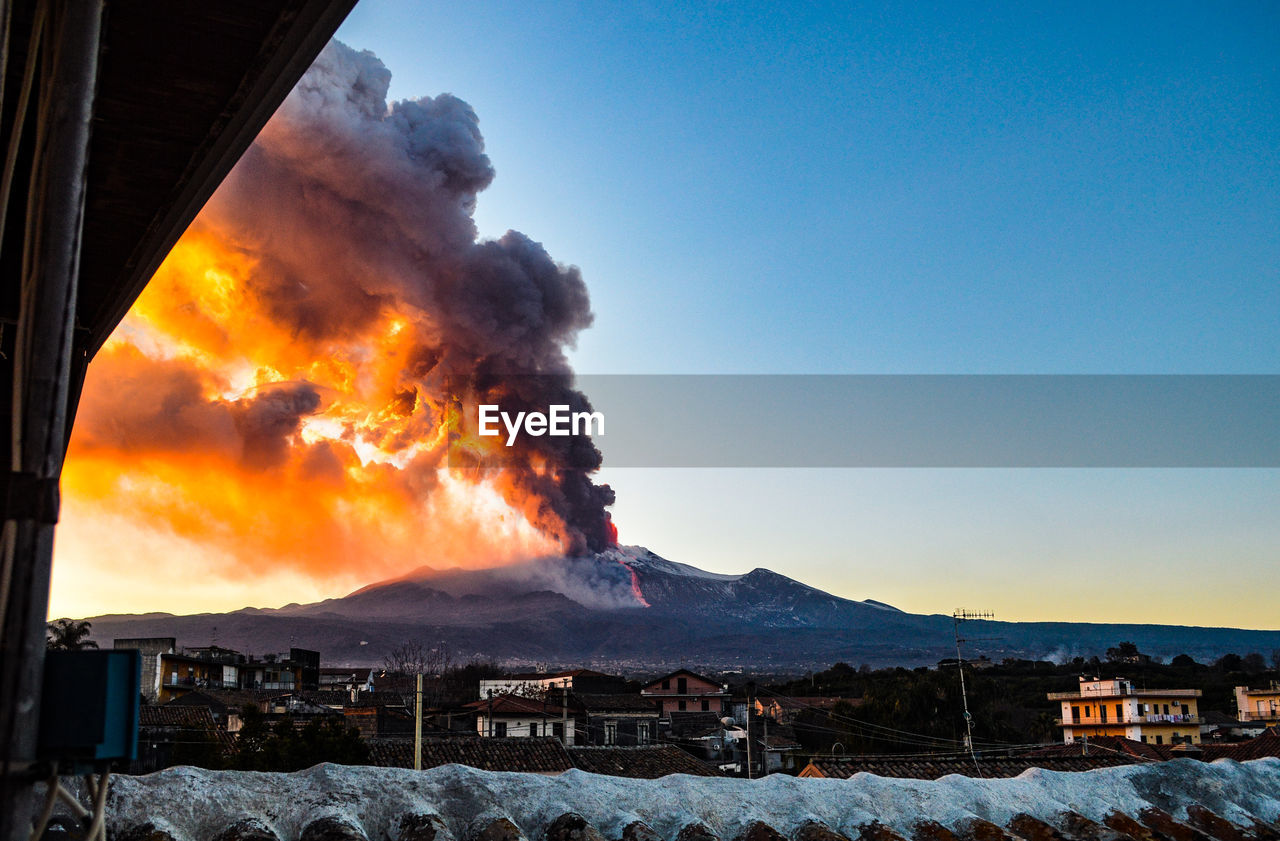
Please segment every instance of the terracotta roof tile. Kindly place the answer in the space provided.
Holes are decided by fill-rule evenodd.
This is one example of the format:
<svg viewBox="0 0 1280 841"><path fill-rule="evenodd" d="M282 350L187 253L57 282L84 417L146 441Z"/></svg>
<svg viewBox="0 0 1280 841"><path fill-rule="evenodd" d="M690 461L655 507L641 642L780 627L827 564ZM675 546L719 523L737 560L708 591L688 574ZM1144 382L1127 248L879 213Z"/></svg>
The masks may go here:
<svg viewBox="0 0 1280 841"><path fill-rule="evenodd" d="M424 769L450 764L457 764L490 771L510 771L544 773L560 773L574 766L560 740L553 738L468 738L429 740L423 742L422 765ZM367 741L370 752L370 763L384 767L412 768L414 764L414 745L411 739L371 739Z"/></svg>
<svg viewBox="0 0 1280 841"><path fill-rule="evenodd" d="M588 772L624 777L653 779L673 774L686 774L698 776L722 776L719 772L674 745L654 746L577 746L568 748L569 756L575 767Z"/></svg>
<svg viewBox="0 0 1280 841"><path fill-rule="evenodd" d="M864 756L841 758L814 758L800 775L844 779L863 772L882 777L934 780L953 774L973 777L1002 778L1016 777L1032 767L1058 771L1082 771L1133 764L1139 760L1129 756L1112 754L1087 756L1061 757L982 758L976 767L971 758L958 756L921 758Z"/></svg>

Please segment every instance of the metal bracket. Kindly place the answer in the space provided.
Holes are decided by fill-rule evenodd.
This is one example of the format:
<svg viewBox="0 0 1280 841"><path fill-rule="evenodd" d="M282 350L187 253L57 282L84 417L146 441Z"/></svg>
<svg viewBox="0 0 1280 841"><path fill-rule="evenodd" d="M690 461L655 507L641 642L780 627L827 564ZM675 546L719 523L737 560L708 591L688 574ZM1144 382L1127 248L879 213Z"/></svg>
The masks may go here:
<svg viewBox="0 0 1280 841"><path fill-rule="evenodd" d="M0 501L3 505L4 520L32 520L42 524L54 524L58 521L60 502L59 479L40 477L32 473L11 471L6 473L0 473Z"/></svg>

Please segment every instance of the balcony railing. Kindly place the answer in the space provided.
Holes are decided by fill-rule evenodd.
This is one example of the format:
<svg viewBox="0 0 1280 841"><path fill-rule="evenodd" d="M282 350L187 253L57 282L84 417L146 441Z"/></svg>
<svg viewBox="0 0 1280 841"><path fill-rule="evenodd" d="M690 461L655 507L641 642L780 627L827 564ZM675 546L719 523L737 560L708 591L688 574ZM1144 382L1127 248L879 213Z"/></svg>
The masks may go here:
<svg viewBox="0 0 1280 841"><path fill-rule="evenodd" d="M1280 720L1280 709L1263 712L1246 711L1241 714L1240 721L1273 721Z"/></svg>
<svg viewBox="0 0 1280 841"><path fill-rule="evenodd" d="M221 689L228 688L232 689L237 688L235 683L225 682L219 679L196 678L190 677L171 677L165 677L164 686L168 687Z"/></svg>
<svg viewBox="0 0 1280 841"><path fill-rule="evenodd" d="M1103 719L1096 717L1073 719L1055 719L1056 726L1085 727L1119 727L1146 724L1199 724L1203 723L1199 716L1187 714L1153 714L1136 716L1120 719Z"/></svg>
<svg viewBox="0 0 1280 841"><path fill-rule="evenodd" d="M1135 697L1150 698L1193 698L1202 696L1202 691L1198 689L1179 689L1175 690L1133 690L1126 692L1118 692L1110 690L1102 691L1048 693L1048 700L1067 700L1094 701L1111 698Z"/></svg>

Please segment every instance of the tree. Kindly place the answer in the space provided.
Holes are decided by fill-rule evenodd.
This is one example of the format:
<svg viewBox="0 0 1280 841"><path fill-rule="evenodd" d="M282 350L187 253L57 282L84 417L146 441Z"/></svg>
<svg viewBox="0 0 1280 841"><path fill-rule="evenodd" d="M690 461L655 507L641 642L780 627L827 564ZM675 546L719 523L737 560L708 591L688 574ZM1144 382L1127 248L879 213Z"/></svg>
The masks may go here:
<svg viewBox="0 0 1280 841"><path fill-rule="evenodd" d="M1262 654L1258 652L1252 652L1242 657L1242 666L1243 670L1251 675L1256 675L1266 670L1266 661Z"/></svg>
<svg viewBox="0 0 1280 841"><path fill-rule="evenodd" d="M1143 657L1136 644L1130 641L1122 641L1116 647L1108 648L1106 651L1107 660L1112 663L1137 663L1141 661Z"/></svg>
<svg viewBox="0 0 1280 841"><path fill-rule="evenodd" d="M1178 655L1173 658L1170 664L1172 667L1183 669L1192 668L1198 665L1194 659L1187 654L1183 653Z"/></svg>
<svg viewBox="0 0 1280 841"><path fill-rule="evenodd" d="M98 649L97 643L90 639L91 631L91 623L87 620L78 621L64 618L48 624L46 642L48 650L73 650Z"/></svg>
<svg viewBox="0 0 1280 841"><path fill-rule="evenodd" d="M443 643L430 649L424 642L411 640L393 648L384 658L384 666L387 672L395 675L410 676L419 674L440 677L453 666L453 659L449 648Z"/></svg>
<svg viewBox="0 0 1280 841"><path fill-rule="evenodd" d="M1272 670L1280 673L1280 649L1272 649L1270 660Z"/></svg>
<svg viewBox="0 0 1280 841"><path fill-rule="evenodd" d="M1239 655L1235 653L1228 653L1219 658L1215 663L1215 667L1222 671L1231 672L1237 672L1241 670L1243 665L1243 658Z"/></svg>

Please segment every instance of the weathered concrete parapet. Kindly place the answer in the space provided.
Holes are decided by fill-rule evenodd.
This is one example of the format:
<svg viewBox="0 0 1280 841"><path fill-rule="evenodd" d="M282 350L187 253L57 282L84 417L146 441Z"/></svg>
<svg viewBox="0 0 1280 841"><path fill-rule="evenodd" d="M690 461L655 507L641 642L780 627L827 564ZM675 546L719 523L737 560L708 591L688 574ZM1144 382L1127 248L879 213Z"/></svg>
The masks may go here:
<svg viewBox="0 0 1280 841"><path fill-rule="evenodd" d="M108 829L112 841L625 841L915 841L1280 841L1280 759L1206 763L1182 759L1074 773L1031 770L1014 779L949 777L934 781L863 776L846 780L772 777L756 780L672 776L655 780L612 777L573 771L557 776L491 772L453 765L425 771L324 765L293 774L222 772L178 767L142 777L115 777L108 803Z"/></svg>
<svg viewBox="0 0 1280 841"><path fill-rule="evenodd" d="M704 823L699 821L685 825L679 832L676 837L675 841L720 841L719 836L708 826Z"/></svg>
<svg viewBox="0 0 1280 841"><path fill-rule="evenodd" d="M544 841L604 841L602 835L580 814L573 812L568 812L555 819L546 829Z"/></svg>
<svg viewBox="0 0 1280 841"><path fill-rule="evenodd" d="M751 822L733 841L788 841L787 838L770 825L762 821Z"/></svg>
<svg viewBox="0 0 1280 841"><path fill-rule="evenodd" d="M1063 833L1069 837L1083 841L1135 841L1134 837L1106 825L1092 820L1074 811L1068 811L1062 815Z"/></svg>
<svg viewBox="0 0 1280 841"><path fill-rule="evenodd" d="M978 818L972 818L963 822L957 828L957 832L962 841L1016 841L1015 837L1001 827L989 821Z"/></svg>
<svg viewBox="0 0 1280 841"><path fill-rule="evenodd" d="M1150 807L1140 811L1139 818L1145 825L1156 833L1157 837L1163 836L1174 841L1210 841L1209 836L1199 830L1175 820L1172 815L1156 807Z"/></svg>
<svg viewBox="0 0 1280 841"><path fill-rule="evenodd" d="M1054 827L1039 819L1024 813L1019 813L1009 820L1006 828L1013 834L1027 841L1068 841L1063 833Z"/></svg>
<svg viewBox="0 0 1280 841"><path fill-rule="evenodd" d="M303 828L298 841L369 841L362 828L347 820L334 816L325 816L312 821Z"/></svg>
<svg viewBox="0 0 1280 841"><path fill-rule="evenodd" d="M528 841L523 833L515 823L506 817L479 820L469 833L467 841Z"/></svg>
<svg viewBox="0 0 1280 841"><path fill-rule="evenodd" d="M212 841L280 841L279 836L263 822L253 818L246 818L236 822L213 837Z"/></svg>
<svg viewBox="0 0 1280 841"><path fill-rule="evenodd" d="M113 841L175 841L174 837L168 830L158 827L152 823L145 823L132 826L120 833L111 835Z"/></svg>
<svg viewBox="0 0 1280 841"><path fill-rule="evenodd" d="M794 841L851 841L846 836L817 821L810 820L801 825L794 835Z"/></svg>
<svg viewBox="0 0 1280 841"><path fill-rule="evenodd" d="M1246 833L1204 806L1194 804L1188 807L1188 823L1194 828L1219 841L1253 841Z"/></svg>
<svg viewBox="0 0 1280 841"><path fill-rule="evenodd" d="M403 814L392 823L389 832L389 841L455 841L454 836L439 815L432 813L413 813Z"/></svg>
<svg viewBox="0 0 1280 841"><path fill-rule="evenodd" d="M654 829L643 821L636 820L627 824L624 828L622 832L620 841L663 841Z"/></svg>
<svg viewBox="0 0 1280 841"><path fill-rule="evenodd" d="M879 822L873 822L861 827L859 841L908 841L902 835L885 825Z"/></svg>
<svg viewBox="0 0 1280 841"><path fill-rule="evenodd" d="M935 821L921 821L914 826L911 836L913 841L960 841L960 837L943 825Z"/></svg>

